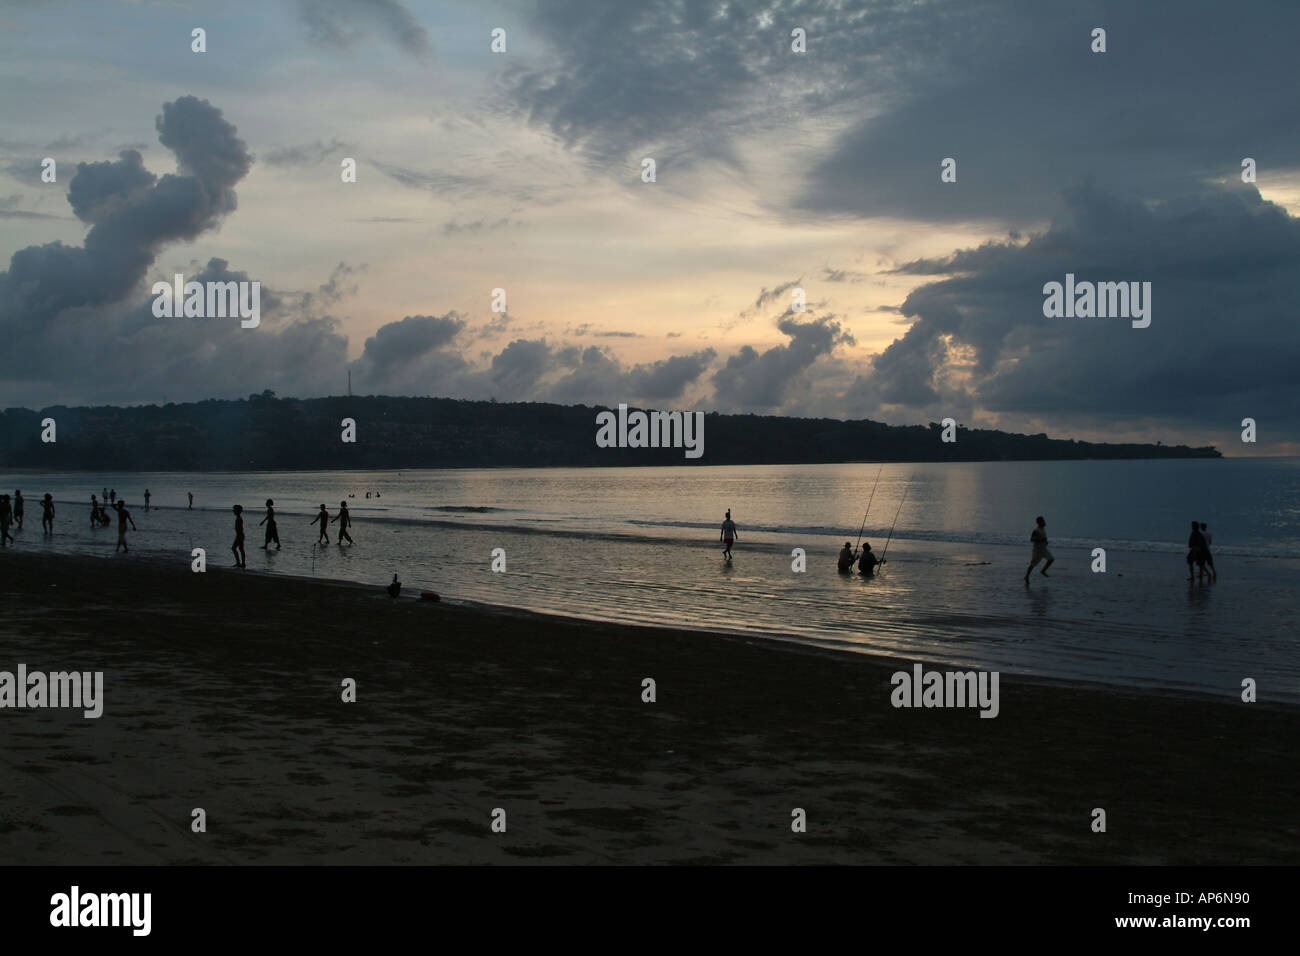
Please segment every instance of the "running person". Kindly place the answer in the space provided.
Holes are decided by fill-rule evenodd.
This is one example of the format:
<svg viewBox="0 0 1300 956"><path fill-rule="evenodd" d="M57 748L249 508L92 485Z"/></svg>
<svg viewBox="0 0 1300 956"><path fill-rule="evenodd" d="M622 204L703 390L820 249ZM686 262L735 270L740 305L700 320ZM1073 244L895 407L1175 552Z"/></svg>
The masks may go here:
<svg viewBox="0 0 1300 956"><path fill-rule="evenodd" d="M738 539L738 535L736 526L732 520L730 510L727 510L724 521L721 527L720 536L720 540L724 545L723 553L728 562L732 557L731 547L734 541Z"/></svg>
<svg viewBox="0 0 1300 956"><path fill-rule="evenodd" d="M1029 584L1029 575L1040 561L1046 561L1040 573L1044 576L1048 576L1047 571L1054 561L1054 557L1048 548L1048 541L1045 531L1045 519L1039 515L1036 519L1036 527L1031 533L1031 540L1033 547L1031 560L1024 577L1025 583Z"/></svg>

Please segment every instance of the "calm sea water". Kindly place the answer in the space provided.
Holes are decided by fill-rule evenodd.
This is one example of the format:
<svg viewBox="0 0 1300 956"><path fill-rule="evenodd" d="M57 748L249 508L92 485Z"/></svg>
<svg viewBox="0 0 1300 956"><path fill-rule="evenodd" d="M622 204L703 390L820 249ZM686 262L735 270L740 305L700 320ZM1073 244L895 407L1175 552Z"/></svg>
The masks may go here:
<svg viewBox="0 0 1300 956"><path fill-rule="evenodd" d="M126 498L140 531L129 535L133 552L188 562L191 547L204 547L211 565L231 564L232 503L244 505L250 570L386 584L397 571L408 591L433 588L447 598L598 619L738 632L926 661L1160 688L1234 694L1244 676L1257 679L1263 697L1300 701L1295 602L1300 561L1300 460L1296 459L1259 460L893 464L882 468L863 534L879 554L897 514L886 573L874 580L836 574L835 554L845 539L855 539L876 479L877 465L844 465L201 474L13 474L0 476L0 488L22 488L29 505L17 548L112 555L116 531L89 529L89 496L109 486ZM1183 554L1191 519L1209 522L1220 579L1214 585L1187 584ZM354 520L354 547L317 547L310 519L323 501L334 515L346 499ZM1036 514L1044 514L1056 565L1026 589L1022 580ZM283 551L264 553L258 526L266 497L275 499ZM717 527L730 507L740 532L732 564L721 561ZM48 490L58 501L57 534L43 539L37 499ZM494 548L506 549L507 573L490 571ZM1089 570L1096 547L1106 549L1107 573ZM795 547L807 552L807 572L791 571ZM143 511L144 489L152 490L152 510ZM195 492L195 510L186 509L186 491Z"/></svg>

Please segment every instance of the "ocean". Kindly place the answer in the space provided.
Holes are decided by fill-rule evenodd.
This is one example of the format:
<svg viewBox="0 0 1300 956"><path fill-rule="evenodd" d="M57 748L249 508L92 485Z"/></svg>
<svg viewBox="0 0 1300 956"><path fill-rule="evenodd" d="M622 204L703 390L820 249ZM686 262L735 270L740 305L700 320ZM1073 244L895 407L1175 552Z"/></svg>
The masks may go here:
<svg viewBox="0 0 1300 956"><path fill-rule="evenodd" d="M19 551L54 551L112 556L117 532L89 528L90 496L108 486L126 498L139 531L128 535L133 555L190 563L191 548L204 547L209 566L231 565L232 504L244 506L249 571L340 579L384 587L397 572L408 595L429 588L446 599L620 622L737 633L923 662L1177 691L1236 696L1247 676L1257 682L1260 699L1300 701L1295 598L1300 559L1300 459L725 466L238 473L11 473L0 477L0 488L24 490L27 525L14 546ZM845 540L855 541L870 498L863 536L880 555L897 514L884 572L874 580L836 573L835 555ZM1209 523L1219 578L1213 585L1186 582L1185 544L1192 519ZM318 546L310 521L322 502L335 514L344 499L353 515L353 546ZM1030 530L1043 514L1056 564L1024 587ZM283 551L263 552L260 521L266 497L274 498ZM731 564L721 558L718 527L729 508L740 532ZM39 497L52 492L59 511L52 539L41 535ZM1106 571L1092 572L1095 548L1105 549ZM505 572L492 571L494 549L504 549ZM806 571L795 571L794 548L806 554ZM152 491L152 509L144 512L144 489Z"/></svg>

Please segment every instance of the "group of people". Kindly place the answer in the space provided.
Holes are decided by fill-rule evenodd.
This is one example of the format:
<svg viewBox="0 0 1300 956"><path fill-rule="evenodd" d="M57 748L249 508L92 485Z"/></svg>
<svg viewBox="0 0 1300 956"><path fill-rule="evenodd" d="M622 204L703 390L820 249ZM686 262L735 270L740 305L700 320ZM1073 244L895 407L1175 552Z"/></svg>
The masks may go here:
<svg viewBox="0 0 1300 956"><path fill-rule="evenodd" d="M1218 581L1211 550L1212 538L1206 523L1192 520L1188 544L1188 553L1186 559L1189 574L1188 581L1194 581L1198 575L1192 570L1195 564L1201 581L1205 578L1207 566L1212 581ZM1049 548L1045 529L1046 525L1045 518L1039 515L1036 519L1036 526L1031 533L1032 555L1024 579L1027 586L1031 572L1040 561L1045 561L1040 574L1046 577L1048 569L1055 560Z"/></svg>
<svg viewBox="0 0 1300 956"><path fill-rule="evenodd" d="M328 525L332 522L338 525L338 543L341 547L345 539L350 544L354 543L349 531L352 520L345 500L341 501L338 515L331 519L325 504L320 505L319 512L310 524L320 524L317 543L330 544ZM232 509L235 517L235 538L231 549L235 557L235 567L246 568L245 533L241 505L234 505ZM266 514L258 525L265 525L265 538L263 550L269 550L273 541L277 551L281 550L281 546L276 519L273 499L267 498L266 503Z"/></svg>
<svg viewBox="0 0 1300 956"><path fill-rule="evenodd" d="M885 560L877 558L873 551L869 542L863 542L860 551L852 546L846 541L838 557L837 565L839 573L850 573L856 563L860 574L867 576L873 576L877 567L883 564Z"/></svg>
<svg viewBox="0 0 1300 956"><path fill-rule="evenodd" d="M16 541L9 529L15 525L18 531L23 531L25 507L25 501L20 490L16 490L12 498L7 494L0 494L0 546L7 547L8 543ZM43 511L42 520L43 533L52 535L55 512L54 503L51 493L46 493L40 502Z"/></svg>

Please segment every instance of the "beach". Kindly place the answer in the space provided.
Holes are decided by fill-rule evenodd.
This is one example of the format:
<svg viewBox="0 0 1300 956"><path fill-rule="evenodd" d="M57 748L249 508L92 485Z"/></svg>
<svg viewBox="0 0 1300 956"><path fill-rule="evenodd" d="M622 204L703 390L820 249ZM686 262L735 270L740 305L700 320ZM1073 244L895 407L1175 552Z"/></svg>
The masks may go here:
<svg viewBox="0 0 1300 956"><path fill-rule="evenodd" d="M9 552L0 554L0 669L104 671L103 715L89 720L78 710L0 709L0 856L6 864L720 863L762 864L1295 864L1300 846L1293 747L1300 734L1300 709L1261 698L1259 702L1003 674L998 717L984 720L976 710L894 708L890 676L925 660L841 653L777 641L387 597L380 579L370 586L214 568L198 575L177 561ZM1106 833L1092 832L1093 808L1106 810ZM806 812L807 832L791 832L794 809ZM656 702L642 702L644 678L655 680ZM206 833L190 830L195 808L206 814ZM505 833L490 827L496 809L505 810ZM341 700L348 678L356 681L356 702Z"/></svg>

